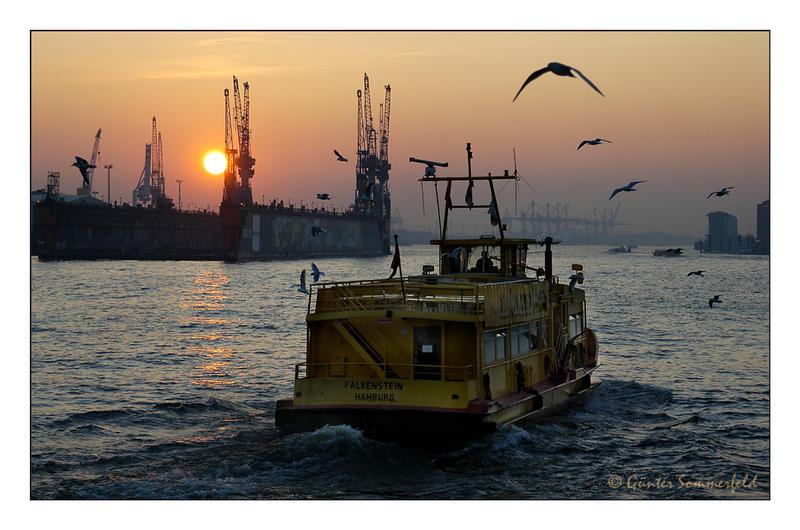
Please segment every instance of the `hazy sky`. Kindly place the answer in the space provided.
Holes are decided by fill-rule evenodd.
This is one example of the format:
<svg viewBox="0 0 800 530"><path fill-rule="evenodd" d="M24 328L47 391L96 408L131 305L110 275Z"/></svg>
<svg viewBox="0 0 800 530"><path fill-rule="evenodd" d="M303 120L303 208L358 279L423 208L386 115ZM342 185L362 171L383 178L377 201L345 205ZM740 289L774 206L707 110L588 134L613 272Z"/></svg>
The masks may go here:
<svg viewBox="0 0 800 530"><path fill-rule="evenodd" d="M739 233L755 233L756 204L769 198L769 33L764 32L33 32L31 39L31 189L45 186L47 171L61 171L61 192L73 194L81 181L72 156L89 157L96 129L103 128L100 165L113 163L111 197L129 201L144 164L144 144L150 140L151 117L156 115L163 138L167 193L177 201L177 179L182 179L182 203L217 208L222 196L222 177L208 174L201 165L206 151L224 148L224 88L232 88L232 75L250 83L252 148L256 160L253 197L311 203L318 192L332 193L336 206L352 203L355 171L357 92L368 72L375 117L387 83L392 87L389 151L392 199L408 229L436 226L431 189L426 190L426 217L422 217L419 178L424 167L408 162L409 156L449 162L440 175L466 174L465 142L472 142L474 175L513 169L512 148L516 148L518 169L528 184L519 183L519 206L568 203L571 216L591 217L593 209L615 208L621 202L618 231L654 231L701 236L707 231L706 213L719 209L739 217ZM552 60L577 67L605 93L603 98L581 80L547 74L530 84L513 104L512 99L527 76ZM607 200L612 190L633 180L648 180L636 191ZM500 195L501 212L515 208L512 184ZM95 174L95 190L107 195L106 174L101 166ZM614 143L576 149L581 139L608 138ZM724 186L737 186L728 197L706 199L707 194ZM335 161L334 147L351 160L346 164ZM456 211L454 223L464 221L467 213ZM483 213L473 213L473 220L483 222Z"/></svg>

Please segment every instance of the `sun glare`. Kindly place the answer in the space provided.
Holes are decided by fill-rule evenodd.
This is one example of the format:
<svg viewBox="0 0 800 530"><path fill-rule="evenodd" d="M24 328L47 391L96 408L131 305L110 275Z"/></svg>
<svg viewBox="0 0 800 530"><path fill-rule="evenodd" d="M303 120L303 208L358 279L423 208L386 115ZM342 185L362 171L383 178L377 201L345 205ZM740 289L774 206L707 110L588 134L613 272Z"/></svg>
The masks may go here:
<svg viewBox="0 0 800 530"><path fill-rule="evenodd" d="M204 157L204 167L209 173L217 175L222 173L226 170L227 163L225 155L218 151L211 151Z"/></svg>

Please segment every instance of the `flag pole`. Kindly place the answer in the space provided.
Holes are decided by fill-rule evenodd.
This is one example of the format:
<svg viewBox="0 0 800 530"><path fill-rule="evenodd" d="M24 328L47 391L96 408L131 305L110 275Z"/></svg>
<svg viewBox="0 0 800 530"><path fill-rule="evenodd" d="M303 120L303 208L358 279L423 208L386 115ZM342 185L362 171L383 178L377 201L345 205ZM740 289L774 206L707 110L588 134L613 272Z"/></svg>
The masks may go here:
<svg viewBox="0 0 800 530"><path fill-rule="evenodd" d="M399 257L399 252L398 235L395 233L394 238L396 246L396 253L398 260L398 266L400 274L401 284L401 288L404 304L406 301L406 295L404 287L404 282L401 261Z"/></svg>

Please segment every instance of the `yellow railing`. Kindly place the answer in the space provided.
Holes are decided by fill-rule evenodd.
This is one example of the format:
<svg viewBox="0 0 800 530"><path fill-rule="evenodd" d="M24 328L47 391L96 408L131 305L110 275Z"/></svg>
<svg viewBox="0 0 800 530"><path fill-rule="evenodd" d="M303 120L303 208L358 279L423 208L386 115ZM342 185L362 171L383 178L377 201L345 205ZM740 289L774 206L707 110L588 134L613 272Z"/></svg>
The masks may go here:
<svg viewBox="0 0 800 530"><path fill-rule="evenodd" d="M495 327L519 321L527 321L543 312L548 302L548 290L544 282L536 282L529 279L523 280L494 282L486 284L471 284L467 282L444 282L432 283L424 277L416 277L406 280L403 286L396 280L323 283L312 286L312 301L309 305L309 313L320 313L350 311L377 311L400 310L477 316L487 321L487 327Z"/></svg>
<svg viewBox="0 0 800 530"><path fill-rule="evenodd" d="M401 287L399 281L384 282L367 281L363 282L348 282L319 284L315 286L314 303L310 307L310 313L319 313L355 310L368 311L400 310L468 315L477 315L482 312L483 294L479 286L465 284L445 285L427 284L420 281L407 282Z"/></svg>
<svg viewBox="0 0 800 530"><path fill-rule="evenodd" d="M475 380L476 365L457 366L451 365L394 364L383 363L384 374L390 368L397 375L396 379L421 380L459 381ZM361 369L370 370L375 366L370 363L312 363L302 362L295 365L295 379L310 378L350 377L367 379L371 378L359 375Z"/></svg>

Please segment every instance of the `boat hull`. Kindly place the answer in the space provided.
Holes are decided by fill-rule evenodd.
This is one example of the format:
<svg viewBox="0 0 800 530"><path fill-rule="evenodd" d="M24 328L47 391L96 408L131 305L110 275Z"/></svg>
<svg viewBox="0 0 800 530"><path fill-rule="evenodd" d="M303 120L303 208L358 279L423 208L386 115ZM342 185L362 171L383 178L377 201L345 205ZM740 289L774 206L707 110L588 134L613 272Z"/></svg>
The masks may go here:
<svg viewBox="0 0 800 530"><path fill-rule="evenodd" d="M471 402L469 408L449 410L415 407L380 406L372 405L295 405L292 399L278 400L276 407L276 426L283 434L312 431L327 425L348 425L361 431L369 438L414 444L434 441L441 442L474 438L493 432L503 425L520 421L528 423L542 420L570 406L582 403L599 382L592 382L591 375L596 366L578 375L564 374L562 379L550 380L527 390L491 401L478 400Z"/></svg>

